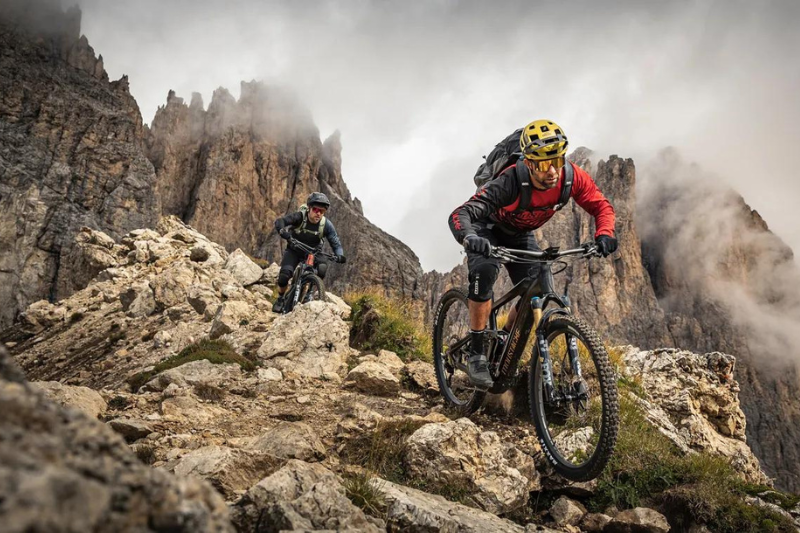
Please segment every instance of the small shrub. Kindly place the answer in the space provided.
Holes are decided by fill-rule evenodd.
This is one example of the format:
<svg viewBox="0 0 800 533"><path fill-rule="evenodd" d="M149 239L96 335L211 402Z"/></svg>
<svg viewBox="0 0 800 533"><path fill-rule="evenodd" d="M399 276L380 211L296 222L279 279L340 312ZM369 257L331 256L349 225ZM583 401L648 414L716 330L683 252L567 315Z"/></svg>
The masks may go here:
<svg viewBox="0 0 800 533"><path fill-rule="evenodd" d="M78 312L73 313L70 317L70 323L73 324L78 322L82 320L85 316L83 312L78 311Z"/></svg>
<svg viewBox="0 0 800 533"><path fill-rule="evenodd" d="M153 370L136 374L127 381L134 392L160 372L177 367L189 362L205 359L214 364L238 363L244 371L253 371L256 365L253 361L238 354L228 342L221 340L214 340L204 339L183 349L179 354L166 359L155 366Z"/></svg>
<svg viewBox="0 0 800 533"><path fill-rule="evenodd" d="M241 326L245 326L249 324L249 320L245 318L241 319L240 318L239 325Z"/></svg>
<svg viewBox="0 0 800 533"><path fill-rule="evenodd" d="M121 410L128 406L128 401L126 397L120 396L116 396L111 398L107 403L108 408L112 410Z"/></svg>
<svg viewBox="0 0 800 533"><path fill-rule="evenodd" d="M378 518L384 519L386 515L386 503L380 492L373 487L370 483L371 477L364 473L344 475L344 486L347 496L353 504L360 508L368 515Z"/></svg>
<svg viewBox="0 0 800 533"><path fill-rule="evenodd" d="M346 293L345 299L352 309L351 344L362 350L375 351L382 349L393 351L404 361L415 359L431 362L431 340L423 321L422 313L418 303L404 297L390 297L376 290Z"/></svg>
<svg viewBox="0 0 800 533"><path fill-rule="evenodd" d="M110 334L107 341L109 345L113 345L119 341L125 339L127 335L125 331L119 330L113 330Z"/></svg>
<svg viewBox="0 0 800 533"><path fill-rule="evenodd" d="M343 450L342 457L348 463L361 466L375 473L380 477L393 482L401 483L407 480L404 464L404 456L407 446L407 438L426 422L411 420L399 420L401 421L382 422L371 432L365 433L349 441Z"/></svg>

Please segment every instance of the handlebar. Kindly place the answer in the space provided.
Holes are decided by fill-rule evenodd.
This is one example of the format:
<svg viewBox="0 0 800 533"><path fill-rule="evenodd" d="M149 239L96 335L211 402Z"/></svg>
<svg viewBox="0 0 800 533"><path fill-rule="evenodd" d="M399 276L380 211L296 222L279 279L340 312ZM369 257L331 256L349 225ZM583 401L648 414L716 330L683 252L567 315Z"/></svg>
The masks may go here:
<svg viewBox="0 0 800 533"><path fill-rule="evenodd" d="M288 242L290 246L300 250L309 254L325 257L333 261L337 261L337 257L336 255L324 252L320 249L315 248L305 244L291 237Z"/></svg>
<svg viewBox="0 0 800 533"><path fill-rule="evenodd" d="M592 257L600 257L601 255L597 249L597 245L593 242L587 242L576 248L560 251L558 247L550 247L541 251L537 251L513 249L502 247L491 247L490 256L509 262L539 262L554 261L561 258L569 256Z"/></svg>

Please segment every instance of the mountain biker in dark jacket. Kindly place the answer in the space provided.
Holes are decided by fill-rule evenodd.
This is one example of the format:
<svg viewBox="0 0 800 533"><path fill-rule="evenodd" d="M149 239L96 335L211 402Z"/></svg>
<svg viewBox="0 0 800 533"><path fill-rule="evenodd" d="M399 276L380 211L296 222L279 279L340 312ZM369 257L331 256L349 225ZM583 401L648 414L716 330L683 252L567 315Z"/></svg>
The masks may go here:
<svg viewBox="0 0 800 533"><path fill-rule="evenodd" d="M323 238L327 239L336 256L336 261L344 264L346 260L342 245L332 222L324 216L330 206L327 196L320 192L313 192L307 199L305 209L288 214L276 220L274 225L280 236L289 242L282 259L278 280L278 288L279 296L273 306L273 312L280 312L283 308L289 280L298 264L306 259L307 253L292 246L293 239L312 248L321 248ZM327 269L327 263L324 258L315 257L315 263L319 277L324 279Z"/></svg>
<svg viewBox="0 0 800 533"><path fill-rule="evenodd" d="M468 371L471 382L477 387L488 390L493 384L487 365L485 328L491 311L492 288L498 276L500 261L490 256L490 246L504 246L517 249L540 250L531 231L540 227L554 215L564 178L564 165L573 165L574 177L570 198L595 218L595 240L599 252L605 257L617 250L614 209L597 187L589 174L565 159L568 141L562 129L556 124L547 120L538 120L526 125L520 137L520 145L532 186L529 206L525 210L517 211L520 201L521 187L513 165L502 172L463 204L452 212L449 218L450 228L457 241L465 247L468 256L471 342ZM508 263L506 267L512 282L516 284L528 275L538 276L539 266ZM506 324L511 325L516 317L516 308L512 308Z"/></svg>

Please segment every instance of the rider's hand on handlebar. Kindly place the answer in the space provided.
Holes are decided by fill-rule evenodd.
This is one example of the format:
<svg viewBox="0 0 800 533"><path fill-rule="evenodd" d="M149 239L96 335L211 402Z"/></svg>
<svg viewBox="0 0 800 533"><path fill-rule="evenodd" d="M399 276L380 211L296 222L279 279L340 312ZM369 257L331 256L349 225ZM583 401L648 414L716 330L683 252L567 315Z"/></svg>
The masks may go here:
<svg viewBox="0 0 800 533"><path fill-rule="evenodd" d="M282 228L279 232L279 236L283 239L290 241L291 239L291 233L289 229L287 228Z"/></svg>
<svg viewBox="0 0 800 533"><path fill-rule="evenodd" d="M610 236L604 235L598 235L595 240L597 248L598 253L604 257L606 257L617 250L618 246L618 242L616 238Z"/></svg>
<svg viewBox="0 0 800 533"><path fill-rule="evenodd" d="M346 263L346 257L343 255L337 255L336 258L337 263L343 264Z"/></svg>
<svg viewBox="0 0 800 533"><path fill-rule="evenodd" d="M489 240L483 237L481 237L475 234L469 234L464 238L463 243L465 250L470 252L482 254L486 257L489 257L491 250L491 244Z"/></svg>

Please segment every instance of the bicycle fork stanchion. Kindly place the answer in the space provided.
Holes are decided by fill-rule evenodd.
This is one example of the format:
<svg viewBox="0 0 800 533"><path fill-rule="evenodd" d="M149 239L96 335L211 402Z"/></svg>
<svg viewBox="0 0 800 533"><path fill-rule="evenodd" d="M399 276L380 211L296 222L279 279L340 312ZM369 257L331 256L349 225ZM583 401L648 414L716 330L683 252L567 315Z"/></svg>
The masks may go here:
<svg viewBox="0 0 800 533"><path fill-rule="evenodd" d="M550 363L549 349L544 335L537 331L542 315L542 299L534 296L531 300L531 305L533 310L534 320L533 327L536 332L537 346L541 363L543 379L545 386L546 402L549 403L555 400L555 393L554 389L552 371Z"/></svg>

